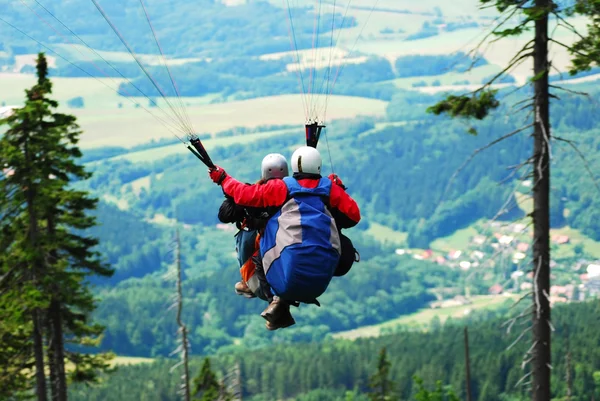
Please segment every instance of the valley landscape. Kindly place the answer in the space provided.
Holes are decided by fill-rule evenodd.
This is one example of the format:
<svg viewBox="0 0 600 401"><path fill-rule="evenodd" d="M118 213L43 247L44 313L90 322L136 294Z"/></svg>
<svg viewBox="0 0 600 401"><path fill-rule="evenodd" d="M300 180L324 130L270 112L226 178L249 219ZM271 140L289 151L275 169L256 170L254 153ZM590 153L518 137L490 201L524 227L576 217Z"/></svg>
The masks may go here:
<svg viewBox="0 0 600 401"><path fill-rule="evenodd" d="M210 357L219 379L235 369L244 400L364 400L382 348L386 349L392 365L390 373L401 399L412 399L419 389L412 376L420 376L431 389L438 379L452 387L460 399L466 399L462 326L469 326L474 400L527 400L528 390L517 386L523 373L519 366L528 343L510 347L520 334L506 330L505 322L522 311L535 283L531 263L533 228L530 171L514 169L532 154L531 128L478 153L491 142L526 125L530 114L518 103L531 94L532 62L511 69L492 85L503 103L485 119L471 123L426 111L446 95L469 93L499 74L531 37L528 33L480 46L480 53L470 53L497 22L495 8L480 9L478 0L406 0L238 1L148 1L148 11L161 46L162 58L138 1L101 2L138 59L130 54L90 2L0 1L6 24L0 21L0 119L23 104L26 89L34 85L37 52L45 52L59 110L75 116L81 129L82 162L93 177L75 185L101 200L94 214L100 224L87 232L100 240L97 249L116 272L110 278L92 278L97 305L92 317L106 328L95 351L114 352L117 370L90 387L74 384L68 391L72 400L176 400L181 372L170 368L177 363L178 327L172 304L177 285L168 273L175 263L173 238L180 232L183 279L183 320L188 328L193 372L198 373L205 357ZM207 176L207 169L177 140L193 128L215 163L243 182L255 182L260 176L260 162L266 153L282 153L289 159L294 149L305 144L304 123L315 111L327 126L317 147L323 156L323 175L338 174L361 209L362 222L346 232L362 255L348 275L334 279L318 306L304 305L292 309L297 325L273 332L266 331L260 314L265 302L236 296L232 287L240 277L235 250L235 226L220 224L216 216L224 194ZM551 84L564 89L550 102L552 135L563 139L552 143L550 202L551 285L548 297L553 313L553 399L589 399L600 395L599 319L600 269L600 108L600 67L569 76L572 55L559 43L570 45L579 40L569 27L587 33L587 19L573 15L566 24L553 23ZM164 91L164 97L137 64L141 63ZM572 372L572 384L564 383L565 371ZM292 16L295 32L291 37L288 16ZM311 97L305 88L314 77Z"/></svg>

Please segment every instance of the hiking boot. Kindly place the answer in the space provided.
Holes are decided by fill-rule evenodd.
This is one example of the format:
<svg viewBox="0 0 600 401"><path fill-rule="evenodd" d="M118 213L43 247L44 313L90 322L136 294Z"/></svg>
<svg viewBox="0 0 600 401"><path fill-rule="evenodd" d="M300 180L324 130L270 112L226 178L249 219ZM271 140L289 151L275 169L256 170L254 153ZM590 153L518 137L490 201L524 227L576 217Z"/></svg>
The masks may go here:
<svg viewBox="0 0 600 401"><path fill-rule="evenodd" d="M273 331L281 328L285 328L294 325L295 321L291 313L289 308L289 304L285 304L280 306L281 313L278 319L274 321L266 321L266 327L269 331Z"/></svg>
<svg viewBox="0 0 600 401"><path fill-rule="evenodd" d="M250 289L245 282L241 281L235 284L235 290L236 294L241 295L242 295L247 298L253 298L257 296L250 290Z"/></svg>
<svg viewBox="0 0 600 401"><path fill-rule="evenodd" d="M273 296L273 300L265 310L261 313L261 317L262 317L269 322L272 323L279 319L279 318L285 310L286 306L289 313L289 305L280 299L278 296Z"/></svg>

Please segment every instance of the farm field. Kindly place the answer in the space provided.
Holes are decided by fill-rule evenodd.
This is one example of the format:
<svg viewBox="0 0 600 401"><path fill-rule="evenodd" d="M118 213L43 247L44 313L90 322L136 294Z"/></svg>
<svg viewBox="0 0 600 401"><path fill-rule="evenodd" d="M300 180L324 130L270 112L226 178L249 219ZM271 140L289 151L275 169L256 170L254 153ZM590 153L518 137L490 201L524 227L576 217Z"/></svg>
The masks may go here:
<svg viewBox="0 0 600 401"><path fill-rule="evenodd" d="M376 337L385 333L386 330L392 330L399 327L422 330L426 330L434 317L438 317L443 324L450 316L454 319L463 317L475 310L494 309L499 307L509 300L515 301L519 297L516 295L483 295L481 296L473 296L471 299L472 303L461 305L442 308L428 308L412 314L402 316L398 318L376 325L360 327L356 329L343 332L339 332L332 335L333 338L354 339L364 337Z"/></svg>
<svg viewBox="0 0 600 401"><path fill-rule="evenodd" d="M164 138L172 138L174 133L183 136L183 132L173 121L173 112L162 102L157 102L158 107L149 108L147 99L133 98L145 108L136 108L132 98L121 97L108 87L117 87L120 81L116 79L70 78L53 78L55 98L61 103L62 109L76 116L83 131L80 144L82 149L105 146L118 146L129 147ZM302 98L300 95L281 95L222 103L209 104L213 97L182 98L193 126L200 133L214 133L237 127L246 127L250 128L267 125L298 125L300 130L304 121ZM361 115L368 116L383 116L387 105L385 101L357 97L332 95L328 102L328 120L351 118ZM0 101L7 105L20 105L24 96L24 89L34 84L33 75L0 73ZM67 100L81 95L85 103L85 108L68 108L65 104Z"/></svg>

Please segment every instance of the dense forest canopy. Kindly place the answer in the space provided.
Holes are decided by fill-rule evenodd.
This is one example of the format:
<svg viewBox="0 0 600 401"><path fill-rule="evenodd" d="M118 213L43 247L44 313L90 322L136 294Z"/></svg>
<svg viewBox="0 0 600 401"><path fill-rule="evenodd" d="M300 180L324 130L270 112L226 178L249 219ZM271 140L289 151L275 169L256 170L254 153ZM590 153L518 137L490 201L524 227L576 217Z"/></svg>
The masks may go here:
<svg viewBox="0 0 600 401"><path fill-rule="evenodd" d="M461 322L448 321L443 327L433 324L427 333L402 332L373 339L359 339L353 342L336 340L320 343L305 343L292 346L276 346L255 351L237 350L213 357L214 364L222 373L232 368L236 362L240 364L244 399L256 401L281 399L344 401L346 391L368 392L368 378L375 373L375 364L379 350L386 346L391 364L390 374L403 400L414 396L416 388L411 376L418 374L431 389L437 380L451 385L460 399L466 399L463 330ZM599 396L600 389L597 378L600 367L600 349L597 344L598 319L589 319L600 314L600 302L592 302L556 307L554 314L555 339L553 345L553 399L566 399L567 383L564 379L568 369L572 385L571 400L584 400ZM472 400L527 400L526 388L518 382L528 372L521 369L520 362L528 346L525 338L509 349L520 333L517 327L509 335L503 325L508 316L500 314L482 322L475 318L468 324L470 348L472 390ZM171 360L160 360L155 363L119 368L119 374L110 378L96 389L78 388L72 390L73 399L120 401L126 396L150 400L175 400L179 377L177 373L166 373L175 362ZM200 355L192 364L194 372L200 368ZM567 349L571 358L570 367L567 362ZM154 383L150 389L146 384L150 382ZM136 380L143 376L147 381Z"/></svg>

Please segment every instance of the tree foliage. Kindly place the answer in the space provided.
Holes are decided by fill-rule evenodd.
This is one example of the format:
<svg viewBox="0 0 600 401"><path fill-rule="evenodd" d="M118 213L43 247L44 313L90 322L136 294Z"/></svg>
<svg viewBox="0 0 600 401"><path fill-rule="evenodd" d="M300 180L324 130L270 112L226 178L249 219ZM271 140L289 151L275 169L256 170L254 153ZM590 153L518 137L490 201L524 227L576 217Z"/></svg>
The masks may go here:
<svg viewBox="0 0 600 401"><path fill-rule="evenodd" d="M87 212L95 207L97 200L89 196L87 192L74 189L70 184L89 178L90 174L75 160L82 156L77 144L80 132L73 116L55 112L59 104L48 96L52 93L52 85L47 76L47 64L44 54L39 54L37 62L37 83L28 91L24 107L17 109L2 122L9 127L0 141L0 163L4 173L0 181L0 213L3 218L0 227L4 255L0 260L1 271L6 279L0 296L5 307L8 334L1 337L9 343L1 345L10 352L18 346L22 356L16 360L4 360L8 369L16 369L18 383L22 382L18 374L27 374L20 360L35 359L36 391L39 400L46 399L46 362L48 367L52 397L58 401L66 400L67 374L65 366L67 362L73 365L68 374L71 381L90 382L96 380L97 372L107 370L109 355L89 355L81 350L96 345L103 328L90 320L96 301L86 280L90 276L110 276L113 270L102 262L99 253L93 249L98 243L97 239L87 236L84 231L97 224ZM13 296L24 290L24 296Z"/></svg>

